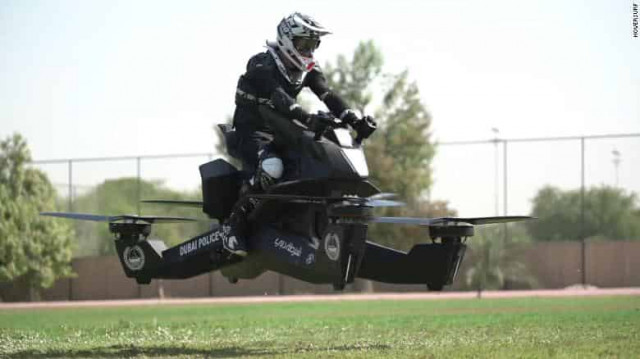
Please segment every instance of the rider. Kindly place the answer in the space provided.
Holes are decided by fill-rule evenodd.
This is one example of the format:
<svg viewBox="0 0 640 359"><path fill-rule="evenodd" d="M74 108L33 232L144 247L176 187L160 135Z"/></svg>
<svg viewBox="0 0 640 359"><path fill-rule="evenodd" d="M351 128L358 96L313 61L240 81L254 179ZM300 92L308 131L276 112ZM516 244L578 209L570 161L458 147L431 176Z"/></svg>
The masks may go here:
<svg viewBox="0 0 640 359"><path fill-rule="evenodd" d="M251 177L248 182L251 191L264 191L282 177L284 170L283 163L270 144L273 139L273 132L267 125L258 110L258 105L267 105L288 118L296 120L313 129L321 117L309 113L296 103L296 97L304 87L309 87L314 94L324 102L333 115L348 124L358 132L369 134L375 130L375 122L369 119L360 119L344 100L328 88L327 81L313 56L314 52L320 45L321 37L331 33L310 16L296 12L283 19L277 27L277 38L275 42L267 42L266 51L253 56L248 62L246 72L239 78L235 99L236 107L233 119L233 123L238 139L236 145L236 149ZM246 200L236 205L228 221L229 239L224 242L228 251L241 256L246 256L246 218L256 203Z"/></svg>

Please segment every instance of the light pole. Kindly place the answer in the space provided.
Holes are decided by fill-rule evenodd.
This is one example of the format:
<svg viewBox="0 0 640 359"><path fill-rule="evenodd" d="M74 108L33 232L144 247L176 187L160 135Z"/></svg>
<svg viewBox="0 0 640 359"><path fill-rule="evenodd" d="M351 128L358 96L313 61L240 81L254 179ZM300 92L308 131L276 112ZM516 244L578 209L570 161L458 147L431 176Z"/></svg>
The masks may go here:
<svg viewBox="0 0 640 359"><path fill-rule="evenodd" d="M619 166L621 161L620 156L621 156L620 152L616 149L615 148L612 152L613 156L613 162L615 170L615 187L618 188L619 186Z"/></svg>
<svg viewBox="0 0 640 359"><path fill-rule="evenodd" d="M495 215L498 216L499 214L499 156L498 145L499 141L498 137L499 133L499 129L495 127L490 128L494 135L494 167L494 186L495 208Z"/></svg>

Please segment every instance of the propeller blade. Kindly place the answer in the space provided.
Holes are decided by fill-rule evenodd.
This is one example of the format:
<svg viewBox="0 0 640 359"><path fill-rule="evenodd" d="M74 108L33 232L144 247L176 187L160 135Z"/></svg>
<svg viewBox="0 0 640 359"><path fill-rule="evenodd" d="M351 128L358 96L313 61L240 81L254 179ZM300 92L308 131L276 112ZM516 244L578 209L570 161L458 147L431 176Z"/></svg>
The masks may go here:
<svg viewBox="0 0 640 359"><path fill-rule="evenodd" d="M277 200L290 202L311 203L330 203L334 206L353 205L364 205L374 207L390 207L405 206L404 202L395 201L386 199L387 198L395 197L395 194L389 193L381 193L367 198L357 197L325 197L317 196L295 195L273 194L249 194L248 196L252 198L268 200Z"/></svg>
<svg viewBox="0 0 640 359"><path fill-rule="evenodd" d="M446 222L457 222L468 223L474 225L479 225L494 224L514 222L536 219L536 217L524 216L497 216L493 217L481 217L465 218L447 217L439 218Z"/></svg>
<svg viewBox="0 0 640 359"><path fill-rule="evenodd" d="M123 220L138 221L142 221L150 223L166 223L189 222L200 221L197 219L180 217L158 216L146 216L128 215L110 216L90 214L78 213L52 212L42 212L41 215L55 217L78 220L82 220L104 222L114 222Z"/></svg>
<svg viewBox="0 0 640 359"><path fill-rule="evenodd" d="M368 222L377 223L404 224L414 225L429 226L440 223L439 219L422 218L404 217L371 217Z"/></svg>
<svg viewBox="0 0 640 359"><path fill-rule="evenodd" d="M348 202L352 202L364 204L369 200L367 198L357 197L340 197L336 196L330 197L317 196L299 195L277 194L272 194L268 193L264 194L248 194L247 196L251 198L269 200L276 200L292 202L296 201L305 202L327 203Z"/></svg>
<svg viewBox="0 0 640 359"><path fill-rule="evenodd" d="M101 215L86 214L80 213L72 213L50 212L41 212L40 215L47 216L63 218L81 220L93 221L106 222L110 222L118 219L117 217L113 217Z"/></svg>
<svg viewBox="0 0 640 359"><path fill-rule="evenodd" d="M366 205L373 207L396 207L403 206L407 205L403 202L391 200L378 199L376 200L370 200L366 202Z"/></svg>
<svg viewBox="0 0 640 359"><path fill-rule="evenodd" d="M535 219L535 217L525 216L499 216L495 217L482 217L464 218L452 217L430 218L398 217L372 217L369 221L373 223L381 223L404 224L426 226L430 226L446 224L465 223L475 225L479 225L503 223L514 222Z"/></svg>
<svg viewBox="0 0 640 359"><path fill-rule="evenodd" d="M247 196L251 198L260 199L270 200L293 201L324 201L334 199L330 197L309 196L301 195L274 194L248 194Z"/></svg>
<svg viewBox="0 0 640 359"><path fill-rule="evenodd" d="M373 195L368 197L369 200L379 200L396 198L398 196L394 193L383 193L385 192L376 194Z"/></svg>
<svg viewBox="0 0 640 359"><path fill-rule="evenodd" d="M203 202L199 201L179 200L143 200L140 202L145 203L153 204L172 205L178 206L193 207L198 207L198 208L203 206Z"/></svg>
<svg viewBox="0 0 640 359"><path fill-rule="evenodd" d="M192 222L203 221L200 219L184 217L162 216L144 216L126 215L122 217L121 215L122 219L139 220L151 223L173 223Z"/></svg>

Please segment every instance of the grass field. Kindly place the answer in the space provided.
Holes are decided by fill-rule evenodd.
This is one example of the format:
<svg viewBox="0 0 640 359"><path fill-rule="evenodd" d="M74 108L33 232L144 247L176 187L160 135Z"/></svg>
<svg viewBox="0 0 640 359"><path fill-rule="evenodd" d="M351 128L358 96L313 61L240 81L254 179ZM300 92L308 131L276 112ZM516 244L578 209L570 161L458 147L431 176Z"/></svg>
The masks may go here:
<svg viewBox="0 0 640 359"><path fill-rule="evenodd" d="M541 357L596 358L607 357L640 358L640 297L481 299L283 303L260 304L159 306L25 310L0 310L0 358L113 358L130 357L153 358L378 358Z"/></svg>

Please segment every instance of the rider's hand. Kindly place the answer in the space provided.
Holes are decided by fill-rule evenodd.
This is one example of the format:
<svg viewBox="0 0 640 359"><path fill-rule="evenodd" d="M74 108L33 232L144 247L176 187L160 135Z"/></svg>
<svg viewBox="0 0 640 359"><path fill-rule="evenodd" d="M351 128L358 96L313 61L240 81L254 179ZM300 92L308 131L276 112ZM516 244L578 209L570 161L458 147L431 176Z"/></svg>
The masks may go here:
<svg viewBox="0 0 640 359"><path fill-rule="evenodd" d="M354 111L349 109L345 111L344 115L342 115L341 120L345 123L349 125L353 128L354 124L360 120Z"/></svg>
<svg viewBox="0 0 640 359"><path fill-rule="evenodd" d="M365 116L350 125L356 131L358 140L361 141L368 138L377 128L377 124L373 118L369 116Z"/></svg>
<svg viewBox="0 0 640 359"><path fill-rule="evenodd" d="M315 132L322 129L326 127L331 118L327 115L323 113L320 113L316 114L311 114L308 118L306 122L307 127L311 130Z"/></svg>
<svg viewBox="0 0 640 359"><path fill-rule="evenodd" d="M306 119L305 123L307 127L311 130L315 132L315 129L319 127L320 121L317 116L318 115L312 114Z"/></svg>
<svg viewBox="0 0 640 359"><path fill-rule="evenodd" d="M348 109L344 113L341 117L342 121L350 126L357 132L357 141L360 142L365 139L369 137L377 128L377 124L373 118L369 116L365 116L361 118L358 117L355 111Z"/></svg>

